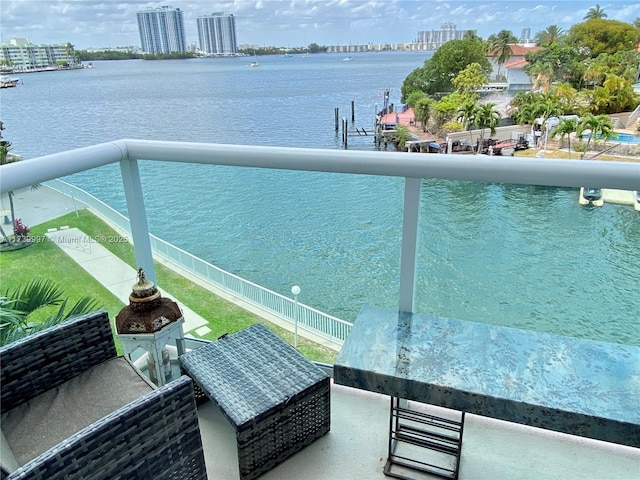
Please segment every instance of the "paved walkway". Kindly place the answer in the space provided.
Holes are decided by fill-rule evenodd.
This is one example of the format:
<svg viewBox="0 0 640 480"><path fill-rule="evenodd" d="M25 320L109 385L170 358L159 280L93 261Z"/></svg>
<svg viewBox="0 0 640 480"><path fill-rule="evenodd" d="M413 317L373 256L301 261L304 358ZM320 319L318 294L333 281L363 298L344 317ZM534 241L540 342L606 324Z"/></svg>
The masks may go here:
<svg viewBox="0 0 640 480"><path fill-rule="evenodd" d="M132 291L132 286L137 282L137 271L108 250L95 239L76 228L66 228L62 225L58 230L51 229L46 236L82 267L88 273L126 305L129 305L129 296ZM202 334L208 333L208 326L206 331L199 329L208 324L206 320L181 303L174 297L162 289L159 289L163 297L172 299L177 303L182 311L185 322L184 327L185 332L197 329L197 333Z"/></svg>
<svg viewBox="0 0 640 480"><path fill-rule="evenodd" d="M61 223L45 235L57 245L86 271L125 304L129 304L129 295L137 278L137 271L113 254L97 241L92 239L78 228L70 228ZM14 201L17 217L30 227L59 218L87 206L47 187L43 186L36 190L25 188L15 192ZM269 322L292 332L294 328L292 323L242 300L231 293L223 291L212 284L204 281L182 268L162 258L154 256L154 260L164 265L183 277L204 288L221 298ZM181 302L169 292L160 289L162 295L177 302L182 311L185 321L184 332L194 332L201 337L210 332L207 321ZM341 345L300 328L300 336L333 350L339 350ZM4 194L1 199L1 207L8 206L8 199ZM5 232L10 235L11 231L7 225L3 225ZM118 227L110 225L114 230L119 231ZM119 232L123 236L127 236L126 232Z"/></svg>
<svg viewBox="0 0 640 480"><path fill-rule="evenodd" d="M76 228L69 228L62 224L54 230L46 233L47 237L59 247L93 277L127 306L129 303L129 295L137 279L137 271L113 254L98 242ZM54 220L74 211L86 208L84 204L73 200L47 187L42 186L37 189L26 188L14 191L14 205L17 218L21 218L25 224L31 227L49 221ZM194 330L202 336L210 331L207 326L208 322L169 293L160 289L162 295L177 302L182 310L185 321L184 327L185 333ZM2 208L9 208L7 195L2 195L1 202ZM2 225L7 235L12 232L11 225Z"/></svg>

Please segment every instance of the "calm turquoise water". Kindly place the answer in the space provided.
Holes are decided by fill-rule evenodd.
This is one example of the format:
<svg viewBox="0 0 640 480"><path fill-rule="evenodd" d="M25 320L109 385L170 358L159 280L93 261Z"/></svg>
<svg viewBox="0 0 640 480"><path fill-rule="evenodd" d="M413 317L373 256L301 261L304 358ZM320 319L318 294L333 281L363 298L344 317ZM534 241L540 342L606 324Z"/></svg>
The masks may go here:
<svg viewBox="0 0 640 480"><path fill-rule="evenodd" d="M249 68L250 59L211 59L151 62L95 62L92 70L22 75L24 85L1 91L3 133L20 155L32 157L122 138L139 138L339 149L340 143L334 129L334 107L349 118L351 101L355 102L357 127L370 128L383 91L389 87L392 101L398 102L404 77L427 58L419 53L354 54L354 62L342 62L340 54L285 58L261 57L259 68ZM425 180L420 242L417 303L420 312L640 345L640 216L632 207L606 204L601 208L579 207L577 189L534 187ZM300 302L352 321L363 304L397 307L403 184L400 180L375 177L143 162L141 168L151 232L227 270L288 296L293 283L301 286ZM113 166L67 178L125 213L119 170ZM350 138L350 148L374 150L371 137Z"/></svg>

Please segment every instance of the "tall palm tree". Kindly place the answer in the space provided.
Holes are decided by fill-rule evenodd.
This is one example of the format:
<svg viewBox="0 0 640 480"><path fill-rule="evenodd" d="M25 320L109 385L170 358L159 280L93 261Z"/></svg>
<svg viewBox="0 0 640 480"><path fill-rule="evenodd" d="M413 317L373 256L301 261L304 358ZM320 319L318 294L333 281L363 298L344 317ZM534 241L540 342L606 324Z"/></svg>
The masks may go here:
<svg viewBox="0 0 640 480"><path fill-rule="evenodd" d="M489 43L490 52L494 55L498 68L497 74L499 77L501 66L513 55L513 51L510 45L517 43L517 37L510 31L506 30L502 30L496 35L491 35L487 40Z"/></svg>
<svg viewBox="0 0 640 480"><path fill-rule="evenodd" d="M475 123L476 115L478 111L478 107L475 101L471 99L467 99L458 109L457 114L457 120L461 122L464 126L465 130L469 131L470 143L473 144L472 139L471 128Z"/></svg>
<svg viewBox="0 0 640 480"><path fill-rule="evenodd" d="M432 113L435 102L432 98L424 97L417 101L415 109L416 118L421 124L423 133L427 131L427 125Z"/></svg>
<svg viewBox="0 0 640 480"><path fill-rule="evenodd" d="M474 123L480 130L479 146L482 148L485 128L489 128L492 136L496 133L496 127L498 126L501 117L499 112L495 108L495 104L491 103L488 103L479 105L475 113Z"/></svg>
<svg viewBox="0 0 640 480"><path fill-rule="evenodd" d="M67 310L67 301L60 286L49 280L36 279L5 293L0 299L0 347L48 327L58 324L68 319L96 310L99 306L95 300L90 297L84 297L77 301L71 308ZM49 314L41 321L33 321L31 315L33 313L47 307L60 307L53 313Z"/></svg>
<svg viewBox="0 0 640 480"><path fill-rule="evenodd" d="M588 130L589 135L585 151L586 152L581 154L581 159L583 159L588 148L593 139L594 144L597 143L598 139L604 139L605 141L610 138L613 134L614 125L608 116L603 114L598 116L588 113L577 123L576 136L582 137L583 133Z"/></svg>
<svg viewBox="0 0 640 480"><path fill-rule="evenodd" d="M597 19L602 19L607 18L608 15L604 12L604 10L598 5L600 4L596 4L596 6L589 9L587 13L584 17L584 20Z"/></svg>
<svg viewBox="0 0 640 480"><path fill-rule="evenodd" d="M550 97L546 97L540 101L537 105L537 111L539 112L539 116L542 117L542 124L544 128L544 141L545 139L544 150L546 154L547 142L550 134L549 125L550 124L549 119L562 115L563 109L555 99Z"/></svg>
<svg viewBox="0 0 640 480"><path fill-rule="evenodd" d="M570 138L571 134L577 130L578 123L577 119L573 118L563 118L557 126L552 130L551 134L552 138L559 136L562 141L566 135L568 143L569 158L571 158L571 145Z"/></svg>

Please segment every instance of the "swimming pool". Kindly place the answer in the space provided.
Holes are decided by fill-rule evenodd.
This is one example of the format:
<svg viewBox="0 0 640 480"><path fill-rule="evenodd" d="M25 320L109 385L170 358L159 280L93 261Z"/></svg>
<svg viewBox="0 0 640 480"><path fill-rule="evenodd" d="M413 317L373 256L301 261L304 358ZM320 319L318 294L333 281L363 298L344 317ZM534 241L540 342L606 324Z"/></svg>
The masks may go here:
<svg viewBox="0 0 640 480"><path fill-rule="evenodd" d="M622 132L614 132L612 136L606 140L610 142L616 143L615 142L623 143L636 144L640 144L640 136L628 133ZM589 134L587 133L582 135L582 139L585 141L589 139ZM602 140L602 136L598 135L597 139Z"/></svg>
<svg viewBox="0 0 640 480"><path fill-rule="evenodd" d="M640 136L622 132L615 132L613 136L608 140L613 141L617 141L623 143L640 143Z"/></svg>

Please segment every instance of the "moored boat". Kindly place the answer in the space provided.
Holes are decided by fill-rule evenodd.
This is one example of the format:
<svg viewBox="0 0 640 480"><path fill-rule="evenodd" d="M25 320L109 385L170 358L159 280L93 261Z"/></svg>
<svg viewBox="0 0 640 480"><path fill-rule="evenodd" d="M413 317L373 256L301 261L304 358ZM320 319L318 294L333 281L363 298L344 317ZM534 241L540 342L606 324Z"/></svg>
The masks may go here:
<svg viewBox="0 0 640 480"><path fill-rule="evenodd" d="M6 88L15 87L18 83L20 78L16 78L7 76L0 76L0 88Z"/></svg>

